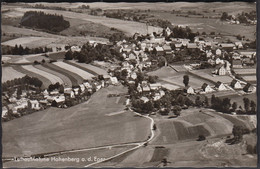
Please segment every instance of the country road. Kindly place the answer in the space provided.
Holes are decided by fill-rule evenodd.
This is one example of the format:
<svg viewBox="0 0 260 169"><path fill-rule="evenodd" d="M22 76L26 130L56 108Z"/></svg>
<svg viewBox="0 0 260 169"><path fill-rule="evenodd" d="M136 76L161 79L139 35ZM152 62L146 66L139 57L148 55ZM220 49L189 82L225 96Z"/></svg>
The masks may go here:
<svg viewBox="0 0 260 169"><path fill-rule="evenodd" d="M145 142L135 143L131 143L127 145L132 145L139 144L135 147L125 151L118 154L105 159L106 160L100 161L98 161L85 166L86 167L90 167L97 164L107 161L108 161L117 157L124 154L137 149L144 145L145 143L149 143L154 137L154 129L153 131L154 120L150 117L148 115L146 116L139 113L135 112L131 109L129 110L131 111L135 114L139 116L141 116L145 118L149 118L147 119L151 120L150 128L151 134L151 135L148 140L144 141ZM119 146L118 144L117 146Z"/></svg>

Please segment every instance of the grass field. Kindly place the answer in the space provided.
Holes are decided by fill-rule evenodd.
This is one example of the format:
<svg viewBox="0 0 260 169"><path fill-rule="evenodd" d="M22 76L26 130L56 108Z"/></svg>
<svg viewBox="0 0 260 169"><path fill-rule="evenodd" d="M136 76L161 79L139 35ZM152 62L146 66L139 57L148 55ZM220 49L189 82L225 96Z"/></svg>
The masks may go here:
<svg viewBox="0 0 260 169"><path fill-rule="evenodd" d="M43 76L42 76L39 74L32 71L30 71L26 69L19 65L14 66L12 67L17 71L32 77L35 77L42 81L43 83L41 87L43 89L47 89L52 82L47 78Z"/></svg>
<svg viewBox="0 0 260 169"><path fill-rule="evenodd" d="M78 167L82 168L87 165L97 161L97 159L106 158L120 153L133 147L134 146L125 146L121 147L116 147L109 149L105 148L97 150L91 150L79 152L74 152L66 153L64 154L51 157L44 157L49 159L49 162L23 162L25 161L17 162L9 162L3 163L4 167L18 167L16 168L23 167L29 167L29 166L34 168L41 167L56 168L65 167L63 168L70 167ZM72 159L76 159L73 161L62 162L54 161L53 157L54 158L68 158ZM82 160L84 157L85 161ZM80 159L79 160L79 161L76 160Z"/></svg>
<svg viewBox="0 0 260 169"><path fill-rule="evenodd" d="M170 83L183 87L184 87L183 79L183 75L184 77L185 73L178 73L178 74L167 77L162 79L163 80ZM204 83L208 83L210 85L214 85L214 84L210 82L212 81L203 80L205 79L200 79L192 75L189 75L189 85L194 88L196 89L197 88L201 88L201 87Z"/></svg>
<svg viewBox="0 0 260 169"><path fill-rule="evenodd" d="M65 69L76 74L80 76L85 80L91 79L93 79L91 78L95 76L81 69L66 63L62 62L54 62L53 64L63 69Z"/></svg>
<svg viewBox="0 0 260 169"><path fill-rule="evenodd" d="M6 82L6 81L15 79L16 78L21 78L25 76L27 74L22 73L18 71L17 71L11 67L2 67L2 82Z"/></svg>
<svg viewBox="0 0 260 169"><path fill-rule="evenodd" d="M126 21L117 19L102 17L89 15L81 13L77 13L66 11L59 11L59 14L64 16L65 17L73 19L79 19L79 18L84 21L93 22L99 24L101 24L110 28L113 27L130 35L132 35L137 32L141 33L142 34L146 34L147 32L146 24L132 21ZM23 15L24 12L32 10L32 9L28 8L15 8L14 11L5 13L5 15L9 15L9 17L11 17L15 16L15 17ZM56 10L38 9L33 9L35 11L43 11L46 13L54 14L58 12ZM155 32L163 30L160 28L149 26L149 32Z"/></svg>
<svg viewBox="0 0 260 169"><path fill-rule="evenodd" d="M64 83L60 77L54 75L49 73L36 68L31 65L25 65L27 66L23 66L21 67L29 71L39 74L39 75L44 77L50 81L51 81L52 84L54 84L58 82L58 83L62 84Z"/></svg>
<svg viewBox="0 0 260 169"><path fill-rule="evenodd" d="M253 100L256 104L257 102L257 95L256 93L252 93L252 94L241 96L234 95L224 96L227 97L230 99L231 99L231 103L235 102L238 104L238 108L240 105L243 109L244 107L243 97L244 98L248 98L249 100Z"/></svg>
<svg viewBox="0 0 260 169"><path fill-rule="evenodd" d="M64 85L65 83L65 87L72 87L72 83L70 79L65 75L60 73L47 68L42 66L43 65L35 65L36 68L46 72L54 75L60 78L61 79L62 79Z"/></svg>
<svg viewBox="0 0 260 169"><path fill-rule="evenodd" d="M191 73L200 77L205 78L216 83L217 82L219 81L223 83L227 83L230 84L233 79L229 76L226 75L222 76L217 76L219 75L213 76L211 72L213 70L211 69L203 69L201 70L194 70L189 73Z"/></svg>
<svg viewBox="0 0 260 169"><path fill-rule="evenodd" d="M31 36L32 37L22 37L15 39L4 42L3 41L2 45L14 46L13 47L16 45L22 45L24 47L34 48L42 46L46 46L51 43L52 43L57 40L54 38L39 37L35 37Z"/></svg>
<svg viewBox="0 0 260 169"><path fill-rule="evenodd" d="M67 109L50 108L43 111L41 111L7 122L3 124L3 138L2 142L3 146L3 157L14 156L21 156L26 153L31 154L83 148L87 148L105 145L117 144L131 142L145 141L150 133L150 121L141 117L135 117L133 113L125 113L112 116L106 116L105 114L122 110L126 107L122 104L108 103L110 99L106 96L111 93L118 92L122 93L127 91L127 89L121 86L110 86L100 90L93 95L88 103L83 103Z"/></svg>

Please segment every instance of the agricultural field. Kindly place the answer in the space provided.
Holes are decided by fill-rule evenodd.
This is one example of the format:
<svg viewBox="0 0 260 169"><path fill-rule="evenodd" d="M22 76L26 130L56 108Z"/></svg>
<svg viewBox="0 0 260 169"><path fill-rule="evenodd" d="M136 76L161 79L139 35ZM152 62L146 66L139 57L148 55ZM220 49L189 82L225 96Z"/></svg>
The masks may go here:
<svg viewBox="0 0 260 169"><path fill-rule="evenodd" d="M207 138L213 138L232 134L233 125L241 125L245 126L250 129L254 128L251 123L248 119L242 120L235 116L220 113L213 111L215 110L205 109L194 108L181 111L181 115L175 119L166 119L156 121L159 132L159 135L152 142L153 145L157 145L164 144L162 145L172 144L176 144L185 141L189 141L196 140L199 135L203 135Z"/></svg>
<svg viewBox="0 0 260 169"><path fill-rule="evenodd" d="M246 75L249 74L256 75L256 68L251 69L249 68L245 68L241 69L233 69L233 71L237 74L243 75L246 74Z"/></svg>
<svg viewBox="0 0 260 169"><path fill-rule="evenodd" d="M8 81L8 80L12 80L16 78L21 78L25 76L27 74L22 73L18 71L17 71L11 67L2 67L2 83Z"/></svg>
<svg viewBox="0 0 260 169"><path fill-rule="evenodd" d="M107 88L103 88L94 94L89 101L72 107L67 109L52 108L41 111L7 122L2 125L3 131L2 138L3 150L3 157L20 156L38 153L42 153L94 147L108 145L133 142L145 141L150 133L150 120L136 116L131 112L110 116L106 116L107 113L122 111L125 107L123 104L112 102L106 95L117 92L123 93L127 91L127 88L120 86L110 86ZM13 128L17 128L17 130L12 130ZM17 139L11 139L15 137Z"/></svg>
<svg viewBox="0 0 260 169"><path fill-rule="evenodd" d="M102 75L106 75L108 74L107 71L96 66L90 64L82 63L77 62L73 60L70 60L69 62L74 64L75 65L80 65L78 66L83 67L87 70L92 71L90 72L95 72L95 74Z"/></svg>
<svg viewBox="0 0 260 169"><path fill-rule="evenodd" d="M54 62L53 64L63 69L65 69L71 72L75 73L80 76L85 80L87 80L91 79L93 79L91 78L95 76L81 69L66 63L62 62Z"/></svg>
<svg viewBox="0 0 260 169"><path fill-rule="evenodd" d="M42 66L44 67L51 70L55 71L64 75L68 77L72 83L73 86L77 86L78 84L82 84L84 80L82 77L77 74L70 71L66 69L63 69L53 64L46 64L46 63Z"/></svg>
<svg viewBox="0 0 260 169"><path fill-rule="evenodd" d="M118 19L109 18L96 16L84 14L82 13L77 13L66 11L59 11L59 14L64 16L65 17L73 19L77 19L79 18L84 21L93 22L99 24L101 24L110 28L115 28L129 35L133 35L134 33L138 32L142 34L146 34L147 33L147 29L146 24L132 21L126 21ZM43 11L46 13L54 14L58 12L55 10L40 9L30 8L15 8L14 11L5 13L6 16L10 17L15 16L15 17L20 16L21 16L27 11L33 10L34 11ZM157 32L162 30L162 28L155 27L151 26L149 26L149 32Z"/></svg>
<svg viewBox="0 0 260 169"><path fill-rule="evenodd" d="M30 71L26 69L19 65L15 65L17 66L13 66L13 70L14 69L17 71L27 75L33 77L37 78L43 82L42 87L41 85L41 89L47 89L52 82L47 78L39 74L32 71Z"/></svg>
<svg viewBox="0 0 260 169"><path fill-rule="evenodd" d="M227 83L230 84L233 79L229 76L227 75L223 75L221 76L217 75L213 76L211 72L213 70L211 69L203 69L201 70L194 70L190 72L191 74L196 75L199 77L206 79L208 79L210 81L215 82L215 83L219 81L223 83Z"/></svg>
<svg viewBox="0 0 260 169"><path fill-rule="evenodd" d="M244 76L241 76L244 80L248 82L252 82L256 84L257 79L256 75L248 75Z"/></svg>
<svg viewBox="0 0 260 169"><path fill-rule="evenodd" d="M171 68L167 66L166 68L165 66L157 70L150 72L147 73L148 75L153 76L157 76L161 78L163 78L178 74L178 72L177 72Z"/></svg>
<svg viewBox="0 0 260 169"><path fill-rule="evenodd" d="M50 81L51 81L52 84L54 84L58 82L58 83L62 84L64 83L60 77L54 75L49 73L36 68L31 65L26 65L21 67L29 71L33 72L37 74L39 74L39 75L44 77Z"/></svg>
<svg viewBox="0 0 260 169"><path fill-rule="evenodd" d="M60 73L47 68L42 66L43 65L35 65L35 68L39 69L43 71L51 74L57 76L55 77L60 77L58 78L62 79L64 86L65 87L72 87L72 83L70 79L65 75Z"/></svg>

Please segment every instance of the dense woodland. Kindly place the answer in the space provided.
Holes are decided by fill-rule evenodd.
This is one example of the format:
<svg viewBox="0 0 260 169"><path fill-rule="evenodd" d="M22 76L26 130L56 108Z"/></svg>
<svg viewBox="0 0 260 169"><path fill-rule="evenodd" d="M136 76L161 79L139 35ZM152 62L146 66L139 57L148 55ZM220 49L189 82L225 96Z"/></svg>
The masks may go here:
<svg viewBox="0 0 260 169"><path fill-rule="evenodd" d="M21 20L20 24L27 27L45 30L51 32L59 32L65 29L70 27L70 23L64 19L62 15L58 15L56 14L54 15L50 14L46 14L43 12L31 11L29 11L25 13Z"/></svg>

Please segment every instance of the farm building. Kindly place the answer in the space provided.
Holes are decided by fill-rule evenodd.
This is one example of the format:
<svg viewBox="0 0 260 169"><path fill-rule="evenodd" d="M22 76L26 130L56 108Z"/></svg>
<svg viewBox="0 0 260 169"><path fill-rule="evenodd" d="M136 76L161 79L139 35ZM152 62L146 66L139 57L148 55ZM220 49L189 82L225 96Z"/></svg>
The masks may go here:
<svg viewBox="0 0 260 169"><path fill-rule="evenodd" d="M58 96L56 97L55 97L51 104L53 107L62 107L62 106L65 102L65 97L63 96Z"/></svg>
<svg viewBox="0 0 260 169"><path fill-rule="evenodd" d="M217 65L216 68L215 73L218 75L226 75L226 70L224 65L222 63L221 65Z"/></svg>
<svg viewBox="0 0 260 169"><path fill-rule="evenodd" d="M157 90L161 88L163 86L159 83L153 83L155 84L150 84L150 86L151 90Z"/></svg>
<svg viewBox="0 0 260 169"><path fill-rule="evenodd" d="M233 59L236 60L240 60L241 58L241 57L238 53L234 53L232 56Z"/></svg>
<svg viewBox="0 0 260 169"><path fill-rule="evenodd" d="M7 107L5 106L3 106L2 109L2 118L3 118L7 115L8 111Z"/></svg>
<svg viewBox="0 0 260 169"><path fill-rule="evenodd" d="M204 83L201 88L202 88L203 91L207 93L215 91L206 83Z"/></svg>
<svg viewBox="0 0 260 169"><path fill-rule="evenodd" d="M239 53L241 57L244 57L251 58L256 55L256 52L248 51L240 51Z"/></svg>
<svg viewBox="0 0 260 169"><path fill-rule="evenodd" d="M195 43L188 43L187 46L188 49L196 49L197 48L197 44Z"/></svg>
<svg viewBox="0 0 260 169"><path fill-rule="evenodd" d="M220 56L222 52L221 51L220 49L216 49L215 54L219 56Z"/></svg>
<svg viewBox="0 0 260 169"><path fill-rule="evenodd" d="M215 86L218 91L222 91L227 89L226 88L224 84L222 82L218 81Z"/></svg>
<svg viewBox="0 0 260 169"><path fill-rule="evenodd" d="M115 77L110 77L110 82L113 86L114 85L118 84L118 79Z"/></svg>
<svg viewBox="0 0 260 169"><path fill-rule="evenodd" d="M230 85L232 88L237 89L242 89L242 87L239 81L238 81L234 79L234 81L233 79Z"/></svg>
<svg viewBox="0 0 260 169"><path fill-rule="evenodd" d="M235 46L234 44L230 43L223 43L219 45L222 49L229 51L233 51L233 50Z"/></svg>
<svg viewBox="0 0 260 169"><path fill-rule="evenodd" d="M72 92L72 88L71 90L65 90L64 93L65 97L71 98L75 98L75 95L73 91Z"/></svg>
<svg viewBox="0 0 260 169"><path fill-rule="evenodd" d="M224 64L224 60L223 60L219 58L216 59L216 64Z"/></svg>
<svg viewBox="0 0 260 169"><path fill-rule="evenodd" d="M158 46L154 48L155 51L157 56L163 56L164 54L164 49L162 47Z"/></svg>
<svg viewBox="0 0 260 169"><path fill-rule="evenodd" d="M237 49L242 49L243 47L243 46L242 42L235 42L235 45Z"/></svg>
<svg viewBox="0 0 260 169"><path fill-rule="evenodd" d="M29 101L31 105L31 109L38 110L40 109L40 103L36 100L31 100Z"/></svg>
<svg viewBox="0 0 260 169"><path fill-rule="evenodd" d="M175 48L176 50L180 50L183 45L182 43L175 43Z"/></svg>
<svg viewBox="0 0 260 169"><path fill-rule="evenodd" d="M149 101L149 99L147 97L143 96L139 99L141 100L145 103Z"/></svg>
<svg viewBox="0 0 260 169"><path fill-rule="evenodd" d="M188 86L184 88L184 92L188 93L189 94L194 94L195 93L194 89L190 86Z"/></svg>
<svg viewBox="0 0 260 169"><path fill-rule="evenodd" d="M255 92L256 88L257 87L255 87L249 83L247 83L243 89L243 91L248 92Z"/></svg>

